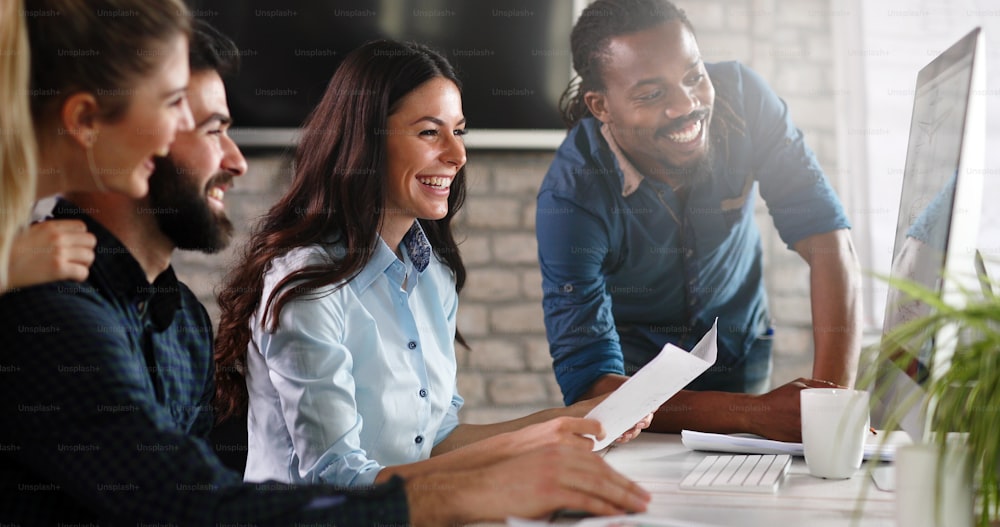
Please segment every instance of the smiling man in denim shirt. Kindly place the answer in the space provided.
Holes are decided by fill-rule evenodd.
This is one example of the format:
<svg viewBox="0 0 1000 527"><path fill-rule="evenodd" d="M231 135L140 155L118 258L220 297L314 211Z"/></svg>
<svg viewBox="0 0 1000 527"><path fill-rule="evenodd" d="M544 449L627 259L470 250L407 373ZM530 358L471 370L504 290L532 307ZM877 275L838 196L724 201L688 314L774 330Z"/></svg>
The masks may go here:
<svg viewBox="0 0 1000 527"><path fill-rule="evenodd" d="M651 430L676 431L685 428L718 432L751 432L781 440L799 439L798 391L807 386L852 385L860 349L859 272L843 208L783 103L752 70L736 62L703 63L692 26L682 11L666 0L598 0L584 11L571 34L575 67L582 79L578 89L567 93L566 120L572 127L556 154L539 192L536 225L543 282L545 319L555 371L567 403L613 390L670 342L689 350L719 318L719 359L715 366L657 411ZM753 219L754 197L758 186L783 241L809 263L815 350L812 379L800 379L767 393L771 369L771 328L763 279L760 233Z"/></svg>

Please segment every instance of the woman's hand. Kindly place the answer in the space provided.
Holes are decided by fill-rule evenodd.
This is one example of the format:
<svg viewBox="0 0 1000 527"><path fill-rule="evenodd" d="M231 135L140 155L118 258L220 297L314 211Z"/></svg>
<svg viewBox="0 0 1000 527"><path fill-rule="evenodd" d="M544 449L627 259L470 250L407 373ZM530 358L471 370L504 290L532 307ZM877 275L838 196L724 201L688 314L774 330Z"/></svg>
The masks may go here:
<svg viewBox="0 0 1000 527"><path fill-rule="evenodd" d="M569 415L582 417L586 415L595 407L612 393L610 392L599 396L579 401L567 407ZM641 431L647 428L651 425L654 414L650 413L645 416L630 429L625 432L614 441L617 443L625 443L637 437Z"/></svg>
<svg viewBox="0 0 1000 527"><path fill-rule="evenodd" d="M51 220L34 224L27 229L18 233L13 242L11 254L9 283L7 287L11 289L36 285L61 280L84 281L87 277L95 255L96 237L87 231L85 224L79 220Z"/></svg>
<svg viewBox="0 0 1000 527"><path fill-rule="evenodd" d="M563 416L540 423L527 426L519 430L500 434L484 441L484 443L491 443L509 455L515 455L546 446L560 445L587 451L592 450L594 444L592 439L584 436L589 435L602 438L606 435L599 421L584 418Z"/></svg>
<svg viewBox="0 0 1000 527"><path fill-rule="evenodd" d="M647 428L651 425L654 415L653 413L648 414L632 428L625 432L615 440L615 443L620 444L625 443L634 439L639 435L641 431Z"/></svg>

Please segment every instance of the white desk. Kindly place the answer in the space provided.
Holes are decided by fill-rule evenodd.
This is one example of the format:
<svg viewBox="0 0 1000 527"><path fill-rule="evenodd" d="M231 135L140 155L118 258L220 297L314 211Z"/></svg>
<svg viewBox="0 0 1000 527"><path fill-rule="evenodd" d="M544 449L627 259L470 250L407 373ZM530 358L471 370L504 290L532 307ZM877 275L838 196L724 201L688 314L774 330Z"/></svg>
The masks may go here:
<svg viewBox="0 0 1000 527"><path fill-rule="evenodd" d="M613 467L645 488L653 495L647 513L655 516L709 525L749 527L777 527L802 525L811 527L842 526L870 527L895 525L893 494L876 489L864 466L852 478L845 480L824 480L809 475L803 458L794 458L790 472L775 495L680 491L678 484L683 478L708 453L688 451L681 443L680 435L643 432L636 440L609 449L603 458ZM859 502L863 492L865 502Z"/></svg>

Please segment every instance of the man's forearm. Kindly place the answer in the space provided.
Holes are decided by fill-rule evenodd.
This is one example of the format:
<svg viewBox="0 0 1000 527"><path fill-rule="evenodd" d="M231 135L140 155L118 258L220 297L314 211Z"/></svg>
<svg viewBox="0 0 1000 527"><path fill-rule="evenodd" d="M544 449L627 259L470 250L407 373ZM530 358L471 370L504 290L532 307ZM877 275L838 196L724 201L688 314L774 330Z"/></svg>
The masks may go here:
<svg viewBox="0 0 1000 527"><path fill-rule="evenodd" d="M759 432L748 419L754 415L768 410L763 404L755 404L755 396L747 394L712 391L697 391L681 390L656 411L650 430L663 433L677 433L685 429L716 433Z"/></svg>
<svg viewBox="0 0 1000 527"><path fill-rule="evenodd" d="M799 393L802 389L813 387L830 387L830 383L821 380L797 379L762 395L708 391L703 392L682 390L660 407L655 413L650 431L665 433L676 433L684 429L716 433L753 433L771 439L783 441L801 441ZM612 391L628 379L620 375L606 375L597 380L586 395L591 397Z"/></svg>
<svg viewBox="0 0 1000 527"><path fill-rule="evenodd" d="M861 304L858 281L845 273L833 272L812 272L811 291L813 322L813 334L815 347L812 377L829 381L847 387L853 387L856 375L861 346L862 328Z"/></svg>
<svg viewBox="0 0 1000 527"><path fill-rule="evenodd" d="M682 390L666 402L655 412L650 431L664 433L677 433L684 429L718 433L727 433L748 432L754 428L747 421L748 416L752 415L754 396L744 394L711 391L699 392ZM629 378L621 375L606 375L597 380L584 397L594 397L614 390Z"/></svg>
<svg viewBox="0 0 1000 527"><path fill-rule="evenodd" d="M862 329L861 283L859 267L850 238L846 231L837 231L815 238L823 243L809 249L810 285L814 343L815 349L812 377L832 382L843 386L852 387L855 380L861 345Z"/></svg>

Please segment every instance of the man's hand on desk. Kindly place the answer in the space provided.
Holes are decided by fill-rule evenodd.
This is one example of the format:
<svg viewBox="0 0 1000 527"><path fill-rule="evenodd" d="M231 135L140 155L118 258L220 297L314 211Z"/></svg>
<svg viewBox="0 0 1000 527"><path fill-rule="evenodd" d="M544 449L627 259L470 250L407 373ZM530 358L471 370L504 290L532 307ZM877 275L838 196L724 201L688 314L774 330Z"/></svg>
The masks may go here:
<svg viewBox="0 0 1000 527"><path fill-rule="evenodd" d="M841 386L830 382L816 379L800 378L783 385L765 394L754 396L755 400L747 410L747 430L742 430L770 439L789 442L801 442L800 392L807 388L837 388Z"/></svg>
<svg viewBox="0 0 1000 527"><path fill-rule="evenodd" d="M413 525L438 525L484 521L501 521L509 516L540 518L562 509L582 510L597 515L613 515L645 511L651 495L636 484L613 470L599 457L586 449L563 445L550 445L479 469L436 473L409 480L406 485Z"/></svg>

